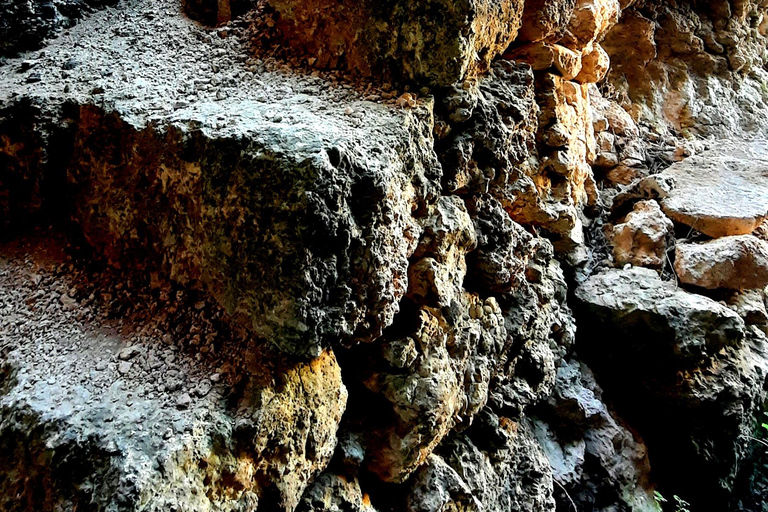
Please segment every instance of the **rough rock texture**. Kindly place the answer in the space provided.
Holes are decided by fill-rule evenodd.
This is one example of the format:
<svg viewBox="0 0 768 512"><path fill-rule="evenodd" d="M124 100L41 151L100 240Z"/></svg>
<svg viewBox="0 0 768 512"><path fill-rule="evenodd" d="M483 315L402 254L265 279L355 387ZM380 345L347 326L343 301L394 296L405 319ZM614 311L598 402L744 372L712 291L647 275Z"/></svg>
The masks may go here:
<svg viewBox="0 0 768 512"><path fill-rule="evenodd" d="M463 510L470 511L497 510L516 510L527 512L553 509L552 478L548 462L537 443L528 424L514 422L505 418L496 418L498 426L494 431L494 436L475 443L470 437L459 435L443 444L414 477L412 491L408 498L406 510L414 512L428 512L438 510Z"/></svg>
<svg viewBox="0 0 768 512"><path fill-rule="evenodd" d="M205 301L183 300L184 291L175 292L175 298L156 299L158 291L148 293L132 275L95 275L101 287L87 281L94 277L69 263L63 252L72 249L34 239L5 249L0 259L0 350L3 355L0 408L0 460L4 472L0 484L0 506L6 510L68 510L96 506L102 510L252 510L259 505L275 510L293 510L309 481L329 463L347 396L334 355L328 352L309 363L293 364L257 348L251 341L222 333L221 310ZM249 369L241 374L240 364Z"/></svg>
<svg viewBox="0 0 768 512"><path fill-rule="evenodd" d="M6 255L0 278L0 508L18 510L240 510L317 512L659 510L652 491L692 501L692 510L761 510L766 481L758 427L765 402L768 319L765 290L682 288L672 269L672 243L680 244L677 265L686 263L683 252L732 243L711 226L738 225L756 248L766 239L765 142L744 142L765 128L766 1L616 0L397 0L386 2L263 0L123 0L114 7L95 12L40 51L0 60L0 254ZM32 270L59 229L71 240L57 270ZM37 249L13 245L25 231L54 222ZM0 3L0 16L37 5ZM701 134L744 138L732 142L696 140ZM690 216L675 216L671 207L684 198ZM726 269L745 260L708 259Z"/></svg>
<svg viewBox="0 0 768 512"><path fill-rule="evenodd" d="M277 28L290 45L305 52L312 60L312 65L319 67L347 68L366 76L384 73L437 86L448 86L458 81L476 77L478 73L487 70L493 58L505 51L508 45L515 39L522 20L523 0L441 0L425 2L414 0L398 0L384 4L373 0L368 0L347 4L326 0L268 0L269 5L275 10Z"/></svg>
<svg viewBox="0 0 768 512"><path fill-rule="evenodd" d="M761 225L768 214L768 144L764 141L757 141L749 144L725 144L675 164L654 178L658 182L668 181L672 184L662 197L662 206L666 214L674 220L712 237L749 234Z"/></svg>
<svg viewBox="0 0 768 512"><path fill-rule="evenodd" d="M536 410L537 418L534 424L534 432L550 462L557 487L558 508L570 509L575 503L578 510L617 510L650 511L657 510L657 505L650 489L651 471L645 444L610 411L602 400L602 392L590 370L583 363L573 360L563 364L558 368L555 388L552 395Z"/></svg>
<svg viewBox="0 0 768 512"><path fill-rule="evenodd" d="M761 0L748 0L732 2L675 0L668 2L640 0L625 3L620 21L607 35L603 44L612 60L608 81L623 104L639 118L662 133L668 131L698 135L728 137L738 133L764 131L768 110L763 87L766 80L766 47L765 3Z"/></svg>
<svg viewBox="0 0 768 512"><path fill-rule="evenodd" d="M8 0L1 0L0 5L0 56L14 55L20 52L39 48L44 40L62 30L71 27L81 18L93 9L116 3L118 0L30 0L26 1Z"/></svg>
<svg viewBox="0 0 768 512"><path fill-rule="evenodd" d="M678 244L676 248L675 270L682 282L706 288L753 289L761 289L768 285L768 244L751 235L743 235L722 238L703 243L690 243Z"/></svg>
<svg viewBox="0 0 768 512"><path fill-rule="evenodd" d="M623 340L622 346L629 351L633 347L658 357L661 362L667 359L688 360L693 363L715 354L723 348L741 342L744 335L744 324L736 313L711 299L676 289L674 283L662 281L656 272L649 269L635 268L628 270L611 270L591 277L576 290L577 297L589 309L591 317L597 319L604 325L618 331L603 336L606 341L613 338Z"/></svg>
<svg viewBox="0 0 768 512"><path fill-rule="evenodd" d="M134 261L161 268L179 282L199 283L259 335L287 351L313 355L339 338L374 339L391 322L407 286L407 266L420 232L411 214L435 188L426 180L440 175L430 143L431 117L426 107L402 111L359 101L350 94L340 108L328 109L334 93L321 93L322 81L265 73L257 77L242 65L229 60L229 76L211 81L195 79L196 63L204 56L239 50L236 41L200 40L195 27L176 19L177 33L168 32L168 19L156 17L156 30L139 23L127 27L157 40L144 40L150 49L172 40L188 49L183 56L152 57L156 65L122 69L116 73L94 77L119 52L128 52L138 62L146 58L146 49L127 44L128 37L113 40L101 30L78 25L71 36L50 46L36 68L46 79L29 89L15 65L4 66L1 104L0 154L9 164L0 186L14 189L7 203L0 200L8 217L26 217L29 206L43 203L37 192L66 180L75 199L74 214L91 243L112 263ZM83 63L58 81L58 65L67 56ZM140 18L158 8L139 3L126 14ZM108 25L115 15L108 12L97 14L92 23ZM170 89L181 91L172 104L162 96ZM28 90L24 97L14 97L17 90ZM269 237L261 230L269 225Z"/></svg>
<svg viewBox="0 0 768 512"><path fill-rule="evenodd" d="M651 270L636 268L628 271L607 271L589 279L576 290L585 330L580 347L584 356L600 377L619 413L640 432L648 446L651 464L658 478L671 484L677 493L696 507L726 506L737 483L739 469L743 466L750 446L755 417L762 409L766 371L766 338L763 332L746 324L737 314L713 300L675 289L674 283L664 282Z"/></svg>
<svg viewBox="0 0 768 512"><path fill-rule="evenodd" d="M618 266L623 266L627 264L653 268L661 268L666 264L667 248L673 233L674 225L664 214L656 201L640 201L633 206L633 211L628 214L623 223L614 225L612 235L614 263Z"/></svg>

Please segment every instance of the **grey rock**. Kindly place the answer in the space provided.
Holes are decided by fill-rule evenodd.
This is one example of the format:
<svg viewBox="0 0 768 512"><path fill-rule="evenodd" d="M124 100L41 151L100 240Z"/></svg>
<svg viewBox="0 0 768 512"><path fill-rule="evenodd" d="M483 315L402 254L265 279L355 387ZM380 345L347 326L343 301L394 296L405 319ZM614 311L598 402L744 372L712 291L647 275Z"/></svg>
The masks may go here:
<svg viewBox="0 0 768 512"><path fill-rule="evenodd" d="M0 132L14 151L0 150L4 164L0 183L0 222L23 219L56 199L42 197L44 177L50 175L46 162L60 161L56 147L67 152L68 194L76 198L74 215L91 245L112 264L138 263L131 255L141 252L140 266L157 269L179 283L197 283L218 299L243 324L287 352L311 357L336 341L356 342L375 339L391 322L407 289L407 269L420 229L413 212L435 198L440 169L433 151L431 105L427 100L408 110L367 102L341 88L314 86L315 95L284 95L278 91L305 89L303 77L267 72L257 77L249 73L225 101L215 101L215 91L204 92L186 108L165 113L153 100L200 76L190 62L216 61L219 48L214 43L194 37L203 29L191 28L181 16L145 18L159 8L154 2L134 2L121 7L121 28L144 39L126 51L114 49L108 12L98 12L73 29L74 37L54 41L35 69L44 74L66 55L86 63L72 70L72 76L34 91L35 100L16 91L26 90L13 65L0 67ZM169 38L186 48L181 58L157 58L155 48L167 48ZM86 81L82 78L114 66L117 52L125 65L120 73ZM338 102L359 108L364 118L352 118L339 113ZM233 58L227 71L233 77L246 65ZM227 54L245 55L246 49L233 41ZM268 104L253 100L260 90L272 98ZM102 99L93 99L89 93L97 86L104 91ZM152 67L127 64L152 58ZM68 141L62 145L47 146L50 140ZM265 123L279 114L283 122Z"/></svg>
<svg viewBox="0 0 768 512"><path fill-rule="evenodd" d="M609 270L589 278L577 288L575 293L585 313L592 322L598 322L606 331L600 336L604 340L614 339L622 346L622 350L636 351L640 361L649 362L657 358L661 363L677 359L680 363L699 361L715 354L725 347L739 345L743 339L745 326L742 320L735 312L711 299L676 288L675 283L662 281L655 271L642 268L633 268L628 270ZM600 339L591 342L603 344Z"/></svg>
<svg viewBox="0 0 768 512"><path fill-rule="evenodd" d="M558 367L555 391L536 411L537 417L533 422L535 435L552 466L553 478L559 485L555 489L558 506L567 509L572 506L570 499L574 500L577 509L582 511L613 510L656 511L658 507L653 495L651 468L646 447L608 408L602 400L602 392L590 370L583 364L572 360Z"/></svg>
<svg viewBox="0 0 768 512"><path fill-rule="evenodd" d="M677 289L673 283L662 282L652 270L636 268L628 271L609 271L590 278L575 291L581 304L577 311L582 329L579 352L595 372L622 418L639 431L647 445L655 477L673 488L674 492L697 507L725 507L736 489L747 476L743 470L749 451L756 418L762 412L768 363L765 334L754 326L745 327L742 318L713 300Z"/></svg>
<svg viewBox="0 0 768 512"><path fill-rule="evenodd" d="M505 418L501 423L500 433L504 440L497 446L492 448L473 440L472 436L457 434L446 440L437 451L415 475L411 483L412 489L408 495L406 510L416 512L451 509L472 511L499 510L515 510L527 512L554 511L552 474L547 460L533 436L530 426L525 422L517 423Z"/></svg>
<svg viewBox="0 0 768 512"><path fill-rule="evenodd" d="M675 184L661 203L666 214L674 220L713 237L748 234L755 230L768 215L768 183L765 178L768 173L768 142L759 140L749 143L721 143L718 148L707 151L679 162L662 172L659 179L673 178Z"/></svg>

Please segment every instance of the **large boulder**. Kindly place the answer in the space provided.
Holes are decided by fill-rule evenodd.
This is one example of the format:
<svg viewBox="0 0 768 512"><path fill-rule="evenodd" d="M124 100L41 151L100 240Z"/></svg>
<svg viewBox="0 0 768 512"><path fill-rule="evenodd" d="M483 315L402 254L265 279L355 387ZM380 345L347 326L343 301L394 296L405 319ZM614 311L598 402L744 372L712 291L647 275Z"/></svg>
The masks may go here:
<svg viewBox="0 0 768 512"><path fill-rule="evenodd" d="M768 243L750 235L724 237L703 243L679 243L676 248L675 271L682 282L710 289L722 288L735 289L760 289L768 285Z"/></svg>
<svg viewBox="0 0 768 512"><path fill-rule="evenodd" d="M577 288L576 296L582 308L592 321L598 321L606 331L600 336L606 340L610 339L621 340L622 350L633 352L647 361L658 360L658 364L676 359L694 362L715 354L724 347L740 343L744 336L744 323L735 312L711 299L678 289L673 282L663 282L655 271L638 267L627 270L610 270L591 277Z"/></svg>
<svg viewBox="0 0 768 512"><path fill-rule="evenodd" d="M652 476L647 450L642 440L611 412L603 400L603 392L589 368L575 359L563 363L558 369L555 388L551 396L535 409L534 433L551 464L554 480L558 485L555 490L558 506L567 509L576 504L577 510L610 510L657 511L658 507L652 493Z"/></svg>
<svg viewBox="0 0 768 512"><path fill-rule="evenodd" d="M628 271L611 270L589 278L576 291L581 336L577 349L594 371L618 413L641 434L647 445L655 477L665 493L669 490L698 507L725 507L745 475L742 470L749 451L757 417L762 413L768 364L766 335L755 326L746 326L736 313L713 300L677 289L674 283L663 282L653 270L636 268Z"/></svg>
<svg viewBox="0 0 768 512"><path fill-rule="evenodd" d="M166 511L171 510L244 512L259 507L277 511L294 511L307 485L329 464L337 443L337 433L348 397L334 353L328 350L310 362L293 363L255 343L249 337L232 334L221 321L222 312L214 303L178 292L159 299L127 273L90 274L62 256L69 248L47 239L14 253L4 252L0 275L0 331L4 332L0 360L0 509L32 512L81 509Z"/></svg>
<svg viewBox="0 0 768 512"><path fill-rule="evenodd" d="M57 217L72 215L97 253L113 264L135 266L172 277L175 281L208 290L241 323L286 352L314 357L333 342L373 340L390 324L408 287L407 268L421 231L414 212L435 194L440 170L433 149L431 103L405 109L368 102L320 79L256 70L239 40L213 38L179 14L166 17L163 5L141 1L121 9L119 26L109 11L98 12L72 30L72 37L53 41L34 69L19 73L22 63L15 60L0 68L0 214L6 222L24 221L31 213L44 210ZM115 29L126 37L142 37L142 44L124 48L112 35ZM156 55L169 44L184 48L183 53ZM60 78L62 61L79 63ZM26 84L34 71L42 78L33 88ZM215 63L201 72L199 61ZM151 58L153 66L133 65Z"/></svg>

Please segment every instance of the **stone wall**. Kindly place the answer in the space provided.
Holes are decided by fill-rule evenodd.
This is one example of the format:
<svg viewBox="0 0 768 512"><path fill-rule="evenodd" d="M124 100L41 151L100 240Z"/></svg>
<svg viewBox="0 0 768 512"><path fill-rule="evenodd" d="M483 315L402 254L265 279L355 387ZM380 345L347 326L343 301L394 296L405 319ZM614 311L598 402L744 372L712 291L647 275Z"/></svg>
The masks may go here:
<svg viewBox="0 0 768 512"><path fill-rule="evenodd" d="M35 256L1 251L0 291L8 291L0 377L0 446L15 454L0 472L0 493L31 496L19 510L49 510L91 502L97 510L189 510L448 511L661 510L658 495L683 497L697 510L755 508L765 477L759 430L767 372L768 158L765 142L743 142L765 130L764 29L768 3L589 0L412 0L351 2L272 0L259 2L128 0L91 15L40 51L0 62L0 221L6 241L50 221L85 247L60 274L26 275ZM87 281L94 263L151 288L167 305L169 290L202 298L188 309L214 308L229 341L222 344L211 330L180 336L172 321L136 338L125 325L114 336L129 346L98 357L98 330L76 312L103 310L131 326L130 318L86 284L71 284L71 272ZM194 363L175 373L189 376L195 391L180 394L177 385L152 387L159 396L141 405L154 427L189 419L191 434L147 433L167 462L155 465L129 410L115 409L116 429L78 386L102 400L132 399L98 380L75 383L39 373L26 324L50 342L53 369L73 364L86 376L98 366L133 382L163 379L163 363L135 374L143 353L162 353L169 340ZM62 289L45 308L59 331L76 314L79 350L63 350L34 306L49 285ZM74 480L45 457L45 445L78 467ZM27 476L46 489L42 501L18 482ZM121 286L127 303L141 302L141 285ZM39 400L48 387L64 390L60 400ZM187 413L163 413L166 402ZM731 142L696 138L727 135Z"/></svg>

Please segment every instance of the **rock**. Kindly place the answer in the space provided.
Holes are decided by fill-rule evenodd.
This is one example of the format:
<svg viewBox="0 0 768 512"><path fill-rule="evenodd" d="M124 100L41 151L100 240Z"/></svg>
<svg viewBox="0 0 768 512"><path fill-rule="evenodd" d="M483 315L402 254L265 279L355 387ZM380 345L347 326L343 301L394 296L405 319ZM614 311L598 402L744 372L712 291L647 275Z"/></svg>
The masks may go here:
<svg viewBox="0 0 768 512"><path fill-rule="evenodd" d="M290 45L304 49L314 59L316 67L344 67L366 76L388 75L422 82L434 86L449 86L456 82L477 77L479 73L487 70L495 57L503 52L516 37L522 22L523 0L473 0L469 2L446 0L428 4L415 0L399 0L383 6L372 0L368 0L348 5L339 5L336 1L316 0L311 2L292 0L270 0L269 4L279 15L276 26Z"/></svg>
<svg viewBox="0 0 768 512"><path fill-rule="evenodd" d="M45 39L54 35L61 30L74 24L92 9L115 3L117 0L89 0L85 1L71 0L58 0L54 1L34 0L23 2L18 2L14 0L1 0L0 5L0 56L16 54L20 52L38 49Z"/></svg>
<svg viewBox="0 0 768 512"><path fill-rule="evenodd" d="M730 143L721 144L716 148L674 164L660 175L658 179L672 178L675 183L668 196L662 198L662 206L666 214L673 220L687 225L696 230L715 238L725 236L749 234L761 224L768 214L768 142L759 141L741 145Z"/></svg>
<svg viewBox="0 0 768 512"><path fill-rule="evenodd" d="M629 270L609 270L589 278L576 289L576 296L585 312L593 322L597 322L606 329L603 335L605 340L622 340L622 345L637 356L637 364L667 361L675 361L682 366L688 363L692 364L716 353L724 347L738 345L744 337L744 324L739 316L728 308L708 298L677 289L673 283L663 281L654 270L635 267Z"/></svg>
<svg viewBox="0 0 768 512"><path fill-rule="evenodd" d="M520 41L529 41L558 40L564 33L574 11L576 0L526 0L523 20L518 39Z"/></svg>
<svg viewBox="0 0 768 512"><path fill-rule="evenodd" d="M436 510L465 510L470 511L499 510L518 510L524 512L553 511L554 507L551 470L527 423L517 423L503 417L499 422L500 429L495 431L501 437L499 446L488 446L488 440L478 433L478 441L474 440L471 435L455 435L442 444L438 451L440 455L432 455L425 465L417 472L410 484L412 488L408 495L406 510L410 512L430 512Z"/></svg>
<svg viewBox="0 0 768 512"><path fill-rule="evenodd" d="M370 502L370 498L362 492L357 479L349 479L343 476L330 472L326 472L319 476L305 492L295 512L376 512Z"/></svg>
<svg viewBox="0 0 768 512"><path fill-rule="evenodd" d="M584 47L592 43L601 41L605 35L619 21L620 7L619 0L577 0L575 7L566 32L565 39L569 44Z"/></svg>
<svg viewBox="0 0 768 512"><path fill-rule="evenodd" d="M592 373L584 364L573 360L559 366L554 393L536 411L533 427L536 438L550 461L555 482L559 484L554 490L559 506L567 510L575 504L578 510L587 510L596 502L606 509L657 510L650 483L652 475L646 447L608 408L602 400L602 389L598 386ZM561 490L566 489L567 497Z"/></svg>
<svg viewBox="0 0 768 512"><path fill-rule="evenodd" d="M766 309L766 294L764 290L747 290L735 292L727 298L727 304L742 317L747 325L754 325L765 326L768 322L768 312Z"/></svg>
<svg viewBox="0 0 768 512"><path fill-rule="evenodd" d="M176 407L181 410L188 409L192 402L191 396L187 393L182 393L178 398L176 402Z"/></svg>
<svg viewBox="0 0 768 512"><path fill-rule="evenodd" d="M444 168L446 187L450 192L487 191L493 183L505 183L513 179L516 172L516 166L524 163L529 156L536 129L536 119L533 74L527 65L501 60L493 64L492 73L477 82L477 89L466 89L460 84L453 87L447 92L442 104L436 106L437 114L445 118L446 123L462 122L462 129L448 135L438 146L439 156Z"/></svg>
<svg viewBox="0 0 768 512"><path fill-rule="evenodd" d="M141 348L137 346L130 346L126 347L119 352L118 356L121 361L127 361L142 353L141 352Z"/></svg>
<svg viewBox="0 0 768 512"><path fill-rule="evenodd" d="M583 51L581 59L581 71L575 76L575 80L581 83L597 83L603 80L607 74L610 68L610 57L599 44L594 44Z"/></svg>
<svg viewBox="0 0 768 512"><path fill-rule="evenodd" d="M628 214L623 222L614 226L612 239L614 262L617 266L622 267L628 264L645 267L660 269L665 266L667 256L666 252L668 244L674 239L674 225L663 213L657 202L653 201L642 201L635 204L633 211Z"/></svg>
<svg viewBox="0 0 768 512"><path fill-rule="evenodd" d="M758 69L766 60L765 49L767 32L763 29L754 30L750 21L764 15L765 7L760 0L746 0L735 5L722 3L701 3L694 5L680 3L634 2L624 8L620 22L607 34L603 43L613 63L607 80L627 99L626 105L633 104L633 117L644 122L658 123L660 133L666 130L695 138L733 138L758 133L764 137L768 109L759 80L743 79L753 69Z"/></svg>
<svg viewBox="0 0 768 512"><path fill-rule="evenodd" d="M476 413L485 405L496 358L504 346L506 335L500 308L493 299L483 302L470 294L455 298L455 312L444 316L436 311L425 307L418 311L414 331L399 339L387 340L381 350L387 359L379 363L365 383L369 390L379 395L392 410L391 419L368 426L370 441L367 467L385 481L402 482L423 463L438 444L458 424L469 424ZM413 352L413 356L405 360L392 358L389 354L401 354L407 350Z"/></svg>
<svg viewBox="0 0 768 512"><path fill-rule="evenodd" d="M185 339L191 319L195 330L206 338L215 328L204 316L220 316L223 310L195 309L193 300L159 306L146 300L144 286L128 287L129 275L118 273L83 277L80 262L75 272L72 263L51 254L66 254L53 237L13 253L0 246L0 308L10 304L29 321L14 329L5 314L0 315L3 345L0 361L0 509L30 511L94 508L102 510L192 511L215 510L242 512L262 506L275 511L294 511L307 485L327 467L334 451L347 395L334 354L328 350L312 361L294 363L257 345L255 340L234 335L217 337L220 353L202 358ZM58 301L50 291L70 289L76 284L121 295L136 308L131 315L118 314L111 304L121 298L94 298L91 304L96 318L113 317L98 328L69 310L51 307ZM187 392L167 392L161 384L174 377L188 388L207 381L212 369L225 365L241 373L234 382L228 379L193 400ZM106 359L118 359L122 347L138 346L158 354L173 348L178 357L159 366L120 361L120 365L103 365ZM25 277L33 270L44 275L39 288ZM162 319L151 314L163 310Z"/></svg>
<svg viewBox="0 0 768 512"><path fill-rule="evenodd" d="M740 481L756 416L761 414L767 370L768 341L763 333L753 326L746 327L736 313L710 299L681 291L671 283L662 282L652 270L636 268L628 271L611 270L590 278L575 291L582 304L578 310L581 332L579 352L594 371L619 415L637 430L646 442L656 480L696 507L725 507Z"/></svg>
<svg viewBox="0 0 768 512"><path fill-rule="evenodd" d="M536 79L537 100L540 110L538 136L538 160L534 166L523 166L516 180L509 182L509 189L503 192L504 204L514 220L524 225L532 224L541 227L549 233L557 251L572 265L583 263L587 256L584 247L583 231L579 213L583 208L597 200L595 181L590 164L596 157L596 149L588 95L588 86L569 81L551 73L546 73Z"/></svg>
<svg viewBox="0 0 768 512"><path fill-rule="evenodd" d="M675 271L682 282L706 288L751 289L764 288L768 283L768 243L750 235L730 236L702 243L678 243L676 250Z"/></svg>
<svg viewBox="0 0 768 512"><path fill-rule="evenodd" d="M577 76L582 70L581 54L560 45L539 42L523 46L504 54L505 58L522 62L529 64L534 71L541 71L555 68L564 79L571 80Z"/></svg>
<svg viewBox="0 0 768 512"><path fill-rule="evenodd" d="M151 102L179 84L203 80L189 63L204 60L217 63L219 47L196 35L181 16L150 21L159 25L145 34L145 11L156 7L142 3L122 9L132 22L124 25L147 38L123 58L137 63L156 48L168 46L168 34L183 34L184 57L158 60L155 67L125 65L128 77L106 76L99 81L105 92L103 100L87 99L96 84L81 80L82 76L115 65L107 13L97 13L75 29L76 37L56 41L47 50L53 58L39 63L36 69L56 68L62 54L86 62L64 80L70 93L53 84L32 93L46 100L30 102L15 93L24 80L9 66L0 67L0 156L4 164L0 179L0 222L22 222L43 207L43 191L59 190L45 185L49 162L59 162L58 150L67 152L67 192L77 210L71 214L96 252L113 265L135 265L182 284L194 284L217 298L238 322L287 352L312 357L335 342L375 340L391 322L408 287L407 268L419 236L417 206L436 196L440 170L433 147L431 103L420 102L417 108L403 109L364 101L341 89L316 86L308 103L277 91L304 88L302 77L266 71L257 77L250 72L225 101L215 101L215 89L207 90L186 108L158 116ZM361 111L362 119L346 116L335 108L340 93ZM232 61L229 73L244 73L245 63ZM120 114L96 105L110 105L118 101ZM268 103L254 100L257 94L273 95ZM243 46L233 48L233 56L245 55ZM268 265L269 271L255 271L257 265ZM123 84L130 84L131 94L122 92Z"/></svg>

